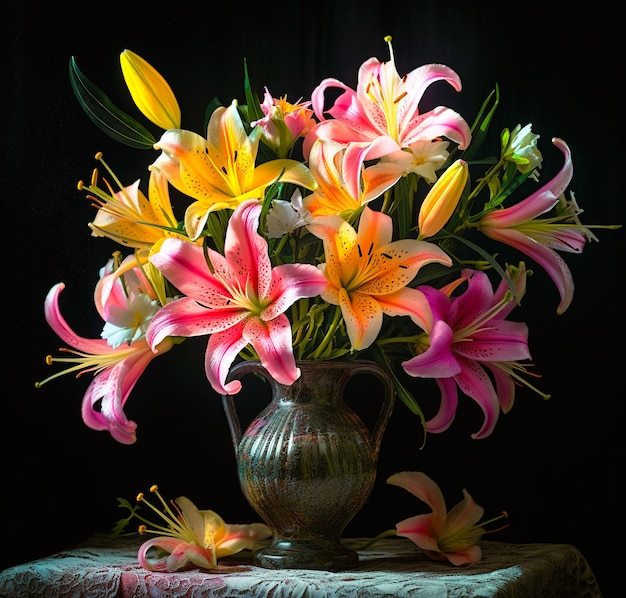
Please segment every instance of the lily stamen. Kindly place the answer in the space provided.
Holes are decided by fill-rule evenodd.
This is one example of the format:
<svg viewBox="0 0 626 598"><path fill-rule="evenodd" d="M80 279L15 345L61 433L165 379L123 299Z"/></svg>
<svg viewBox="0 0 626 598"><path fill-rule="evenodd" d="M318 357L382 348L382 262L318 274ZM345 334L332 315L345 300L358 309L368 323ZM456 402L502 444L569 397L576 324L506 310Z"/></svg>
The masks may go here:
<svg viewBox="0 0 626 598"><path fill-rule="evenodd" d="M151 524L153 525L162 532L166 532L170 535L182 535L183 537L187 537L190 531L182 525L158 492L158 488L154 486L149 490L155 493L165 508L165 512L161 511L146 499L143 493L139 493L137 496L137 501L145 504L164 520L168 525L168 527L164 527L157 524Z"/></svg>

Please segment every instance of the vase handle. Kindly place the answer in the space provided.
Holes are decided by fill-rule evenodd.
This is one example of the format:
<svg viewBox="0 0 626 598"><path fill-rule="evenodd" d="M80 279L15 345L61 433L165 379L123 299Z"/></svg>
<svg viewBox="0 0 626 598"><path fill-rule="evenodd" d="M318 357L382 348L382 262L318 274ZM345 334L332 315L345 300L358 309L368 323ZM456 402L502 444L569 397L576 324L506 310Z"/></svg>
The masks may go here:
<svg viewBox="0 0 626 598"><path fill-rule="evenodd" d="M236 407L233 395L222 394L222 402L230 432L234 450L236 455L242 438L242 425ZM231 368L229 380L241 378L250 373L257 372L269 376L266 370L259 362L251 361L242 361Z"/></svg>
<svg viewBox="0 0 626 598"><path fill-rule="evenodd" d="M370 362L363 361L356 362L349 372L349 377L352 377L359 373L370 374L376 377L382 382L384 389L384 394L380 410L376 421L371 432L372 451L377 459L380 448L382 437L393 410L395 399L395 387L391 379L383 369L376 362Z"/></svg>

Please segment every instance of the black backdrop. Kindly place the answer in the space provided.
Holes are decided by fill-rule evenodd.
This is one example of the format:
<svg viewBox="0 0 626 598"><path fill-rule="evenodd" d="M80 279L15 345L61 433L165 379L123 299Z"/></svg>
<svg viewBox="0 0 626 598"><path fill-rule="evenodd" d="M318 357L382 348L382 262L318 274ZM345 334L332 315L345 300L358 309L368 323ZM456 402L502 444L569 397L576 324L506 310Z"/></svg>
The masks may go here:
<svg viewBox="0 0 626 598"><path fill-rule="evenodd" d="M561 155L548 142L553 135L566 139L574 155L574 189L586 223L624 222L623 97L618 90L623 64L617 21L596 2L593 11L570 7L562 15L545 3L523 13L499 4L339 1L306 5L280 2L246 6L151 8L140 3L83 5L67 10L12 0L3 20L2 82L2 203L4 210L4 329L2 419L3 514L2 565L22 562L65 548L97 531L107 531L121 514L114 498L129 497L157 482L167 496L187 495L202 508L213 508L231 522L255 520L238 487L230 438L221 405L203 377L204 339L190 340L154 363L134 390L126 411L139 425L137 445L124 446L82 425L79 403L89 380L64 377L36 391L33 382L51 373L43 359L60 345L45 323L41 309L46 292L56 281L66 282L62 308L71 325L85 336L97 336L100 327L89 300L98 271L114 247L107 240L91 238L87 225L95 212L75 186L78 179L90 177L95 151L101 151L126 182L139 175L146 155L113 143L91 124L75 101L68 80L68 61L73 54L83 72L130 111L117 56L126 47L146 58L164 74L182 102L184 127L200 131L204 104L217 95L224 103L243 98L243 61L245 57L258 94L266 84L275 95L307 96L321 79L331 75L354 87L358 67L367 57L389 58L384 36L391 33L399 73L432 61L447 64L459 73L465 87L459 95L438 87L433 98L460 111L469 121L495 83L501 85L502 105L495 127L529 123L542 137L544 181L561 167ZM538 267L519 317L529 322L531 352L542 377L540 385L554 396L547 402L523 388L515 405L488 440L470 440L480 421L478 409L466 398L452 429L419 447L418 423L401 404L394 412L381 449L379 479L368 504L350 524L345 534L371 536L426 508L407 493L383 482L392 473L406 469L424 470L441 485L450 506L458 501L464 486L491 515L507 509L510 526L490 539L573 543L591 562L607 595L618 575L623 528L621 484L624 466L624 401L619 368L623 367L623 232L597 231L601 241L569 260L577 285L573 306L562 316L556 316L557 292ZM435 386L423 385L416 392L435 397ZM254 412L252 396L239 400Z"/></svg>

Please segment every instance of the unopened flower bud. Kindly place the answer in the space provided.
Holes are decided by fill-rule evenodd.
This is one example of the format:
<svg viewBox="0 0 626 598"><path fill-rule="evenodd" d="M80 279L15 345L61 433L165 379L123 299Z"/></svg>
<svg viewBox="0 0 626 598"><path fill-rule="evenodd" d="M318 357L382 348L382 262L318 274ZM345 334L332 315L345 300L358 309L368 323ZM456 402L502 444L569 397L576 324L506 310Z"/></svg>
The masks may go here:
<svg viewBox="0 0 626 598"><path fill-rule="evenodd" d="M141 112L153 123L165 130L181 128L181 112L176 99L170 87L163 77L147 62L136 54L129 50L124 50L120 56L120 61L124 78L133 100Z"/></svg>
<svg viewBox="0 0 626 598"><path fill-rule="evenodd" d="M522 128L519 124L510 132L506 128L503 132L501 137L502 153L504 160L515 163L518 171L524 173L541 167L543 157L537 145L538 135L532 132L530 123Z"/></svg>
<svg viewBox="0 0 626 598"><path fill-rule="evenodd" d="M251 127L260 126L263 131L263 138L266 144L275 152L277 156L283 158L288 156L296 140L300 137L304 137L314 125L313 112L309 107L310 102L299 102L293 105L287 101L286 96L279 98L274 98L266 87L264 99L261 109L265 115L264 118L251 122Z"/></svg>
<svg viewBox="0 0 626 598"><path fill-rule="evenodd" d="M456 208L463 192L468 178L468 167L466 162L459 159L452 164L439 178L432 187L422 203L418 217L419 239L435 236L447 222Z"/></svg>

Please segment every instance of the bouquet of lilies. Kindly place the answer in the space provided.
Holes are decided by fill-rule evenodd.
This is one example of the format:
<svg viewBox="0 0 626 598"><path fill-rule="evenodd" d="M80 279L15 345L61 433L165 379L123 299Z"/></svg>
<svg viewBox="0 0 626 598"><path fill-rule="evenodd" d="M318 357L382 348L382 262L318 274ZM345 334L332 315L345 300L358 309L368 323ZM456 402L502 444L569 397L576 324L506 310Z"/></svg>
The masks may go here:
<svg viewBox="0 0 626 598"><path fill-rule="evenodd" d="M572 193L565 195L573 173L570 150L564 140L555 137L548 149L562 153L562 168L543 183L541 179L542 155L530 123L502 129L494 156L484 155L488 130L500 101L498 86L489 94L471 124L452 108L420 106L426 88L440 81L461 92L461 77L447 65L426 64L401 77L395 66L391 38L387 36L390 60L367 59L360 67L356 89L334 78L323 79L307 101L292 103L265 90L262 100L255 94L244 62L244 102L208 103L205 131L183 129L180 106L172 89L158 71L139 55L125 49L120 56L122 75L139 112L151 122L145 125L120 109L70 61L70 78L77 98L93 122L119 142L158 154L135 181L121 181L100 153L90 182L78 184L98 209L89 225L93 236L109 238L121 246L101 268L94 295L95 306L104 323L100 338L85 338L75 333L60 313L61 282L52 287L44 303L47 322L66 344L65 357L47 357L48 363L65 362L68 367L38 384L68 372L95 374L83 398L82 417L94 430L108 430L117 441L129 444L136 441L136 424L125 416L124 407L135 384L148 365L190 337L208 336L204 362L207 379L217 394L239 393L242 383L228 378L235 360L258 359L276 381L289 386L299 378L298 360L372 359L392 376L399 399L420 418L425 432L440 433L453 424L460 391L478 403L485 421L472 437L483 438L492 433L500 413L511 410L519 383L547 396L529 382L528 326L508 318L525 294L529 274L524 258L544 268L559 292L558 315L568 310L575 286L561 252L578 253L596 236L579 219L581 212ZM441 391L440 408L428 419L407 386L410 377L432 379ZM499 261L503 245L518 256L515 264ZM158 139L147 127L159 127Z"/></svg>

